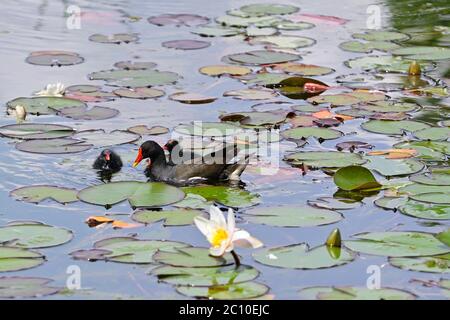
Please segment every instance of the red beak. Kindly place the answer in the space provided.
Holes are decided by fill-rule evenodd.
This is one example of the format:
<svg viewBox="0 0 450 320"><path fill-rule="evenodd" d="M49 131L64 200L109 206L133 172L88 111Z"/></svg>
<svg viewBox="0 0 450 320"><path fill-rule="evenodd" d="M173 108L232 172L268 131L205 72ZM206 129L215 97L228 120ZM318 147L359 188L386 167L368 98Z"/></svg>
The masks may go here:
<svg viewBox="0 0 450 320"><path fill-rule="evenodd" d="M163 146L163 150L168 150L167 144Z"/></svg>
<svg viewBox="0 0 450 320"><path fill-rule="evenodd" d="M106 153L105 156L106 161L110 161L110 154L108 153Z"/></svg>
<svg viewBox="0 0 450 320"><path fill-rule="evenodd" d="M139 148L137 157L136 158L132 166L135 167L141 162L143 158L142 154L142 150L143 149Z"/></svg>

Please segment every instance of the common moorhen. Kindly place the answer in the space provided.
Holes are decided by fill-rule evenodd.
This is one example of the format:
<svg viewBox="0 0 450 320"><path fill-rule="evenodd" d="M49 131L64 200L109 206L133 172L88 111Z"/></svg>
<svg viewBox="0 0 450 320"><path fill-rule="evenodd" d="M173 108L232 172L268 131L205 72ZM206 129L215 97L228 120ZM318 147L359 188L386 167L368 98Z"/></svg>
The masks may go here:
<svg viewBox="0 0 450 320"><path fill-rule="evenodd" d="M93 167L94 169L104 171L109 171L113 173L120 171L123 165L122 161L119 155L109 149L104 149L94 162Z"/></svg>
<svg viewBox="0 0 450 320"><path fill-rule="evenodd" d="M247 156L243 162L231 162L236 155L236 150L235 146L228 145L222 150L214 151L215 155L211 154L198 158L192 163L173 163L172 160L167 161L163 148L159 144L154 141L146 141L140 147L136 158L132 166L135 167L144 159L149 159L146 173L152 180L169 182L177 184L181 184L188 183L200 180L239 180L240 176L249 162ZM178 144L173 142L165 148L170 148ZM203 160L198 164L198 159Z"/></svg>

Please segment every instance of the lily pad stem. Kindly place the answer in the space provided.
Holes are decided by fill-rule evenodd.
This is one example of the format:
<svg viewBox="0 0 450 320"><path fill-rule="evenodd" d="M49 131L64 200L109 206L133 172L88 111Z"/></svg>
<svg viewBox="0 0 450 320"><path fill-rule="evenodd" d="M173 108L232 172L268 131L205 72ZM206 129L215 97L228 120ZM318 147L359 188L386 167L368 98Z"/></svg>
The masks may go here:
<svg viewBox="0 0 450 320"><path fill-rule="evenodd" d="M231 252L231 256L232 255L235 262L235 266L237 269L240 265L240 261L239 257L233 249Z"/></svg>

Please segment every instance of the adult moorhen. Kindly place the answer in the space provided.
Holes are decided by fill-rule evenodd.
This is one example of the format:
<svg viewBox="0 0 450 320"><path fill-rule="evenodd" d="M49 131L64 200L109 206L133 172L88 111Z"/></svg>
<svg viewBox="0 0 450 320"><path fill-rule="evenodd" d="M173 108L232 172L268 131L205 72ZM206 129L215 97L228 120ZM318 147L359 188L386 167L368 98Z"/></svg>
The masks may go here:
<svg viewBox="0 0 450 320"><path fill-rule="evenodd" d="M202 163L195 162L193 163L180 163L174 164L172 161L168 162L163 149L159 144L154 141L146 141L140 147L136 158L132 166L135 167L144 159L149 159L146 171L147 176L156 181L162 181L177 184L186 184L195 182L199 180L239 180L240 176L245 169L248 163L248 155L242 162L231 162L236 155L237 151L235 146L227 145L221 150L215 151L215 156L209 155L206 157L202 157Z"/></svg>

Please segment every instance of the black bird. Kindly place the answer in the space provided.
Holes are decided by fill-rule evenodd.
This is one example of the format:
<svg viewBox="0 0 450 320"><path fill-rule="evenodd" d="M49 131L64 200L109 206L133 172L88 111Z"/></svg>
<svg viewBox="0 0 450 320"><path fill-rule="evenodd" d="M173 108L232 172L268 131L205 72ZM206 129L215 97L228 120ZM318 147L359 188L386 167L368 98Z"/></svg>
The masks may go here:
<svg viewBox="0 0 450 320"><path fill-rule="evenodd" d="M104 149L94 162L93 167L94 169L102 171L107 171L113 173L120 171L123 165L122 161L119 155L109 149Z"/></svg>
<svg viewBox="0 0 450 320"><path fill-rule="evenodd" d="M152 180L170 182L177 184L184 184L199 180L238 180L248 163L248 155L245 159L244 163L229 162L236 156L237 151L235 146L227 145L222 149L208 155L200 157L202 163L198 163L198 157L195 162L174 164L171 160L167 161L163 148L154 141L146 141L140 146L136 159L133 164L134 168L144 159L149 159L146 173ZM179 144L171 142L168 148ZM223 155L223 158L215 158L215 155Z"/></svg>

